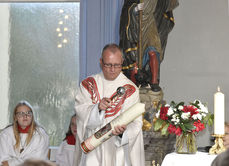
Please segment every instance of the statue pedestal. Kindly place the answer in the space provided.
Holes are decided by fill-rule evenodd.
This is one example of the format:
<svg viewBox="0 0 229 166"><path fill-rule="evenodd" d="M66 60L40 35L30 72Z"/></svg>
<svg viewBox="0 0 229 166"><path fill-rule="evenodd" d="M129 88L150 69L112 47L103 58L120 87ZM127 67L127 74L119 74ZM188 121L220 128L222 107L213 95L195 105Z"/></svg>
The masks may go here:
<svg viewBox="0 0 229 166"><path fill-rule="evenodd" d="M153 125L150 130L144 131L145 127L143 125L143 134L144 142L146 166L152 166L152 161L155 161L156 165L159 164L160 166L166 154L173 152L175 148L174 147L176 140L176 139L175 135L161 136L161 132L154 132L153 129ZM140 88L140 99L142 103L145 103L145 108L146 112L144 116L145 119L152 124L153 119L154 117L159 103L163 103L163 93L162 91L158 92L153 92L150 87L143 87L145 88Z"/></svg>

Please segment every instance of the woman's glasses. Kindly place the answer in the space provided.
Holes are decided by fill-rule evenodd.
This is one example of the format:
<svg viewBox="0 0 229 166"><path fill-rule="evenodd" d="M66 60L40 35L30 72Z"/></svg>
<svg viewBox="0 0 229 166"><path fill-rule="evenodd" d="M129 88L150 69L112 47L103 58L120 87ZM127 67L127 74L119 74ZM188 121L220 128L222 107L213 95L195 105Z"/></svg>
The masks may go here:
<svg viewBox="0 0 229 166"><path fill-rule="evenodd" d="M25 112L17 112L16 115L17 116L20 118L25 117L31 117L33 113L31 112L33 111L29 111Z"/></svg>

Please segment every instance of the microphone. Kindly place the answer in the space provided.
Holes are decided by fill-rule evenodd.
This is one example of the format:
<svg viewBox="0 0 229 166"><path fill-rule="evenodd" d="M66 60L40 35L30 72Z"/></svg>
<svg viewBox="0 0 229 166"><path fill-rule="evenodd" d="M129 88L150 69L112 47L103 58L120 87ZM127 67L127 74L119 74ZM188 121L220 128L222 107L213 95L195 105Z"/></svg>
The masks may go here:
<svg viewBox="0 0 229 166"><path fill-rule="evenodd" d="M125 94L125 88L123 87L118 87L116 91L117 93L109 99L111 99L111 101L118 96L121 96Z"/></svg>

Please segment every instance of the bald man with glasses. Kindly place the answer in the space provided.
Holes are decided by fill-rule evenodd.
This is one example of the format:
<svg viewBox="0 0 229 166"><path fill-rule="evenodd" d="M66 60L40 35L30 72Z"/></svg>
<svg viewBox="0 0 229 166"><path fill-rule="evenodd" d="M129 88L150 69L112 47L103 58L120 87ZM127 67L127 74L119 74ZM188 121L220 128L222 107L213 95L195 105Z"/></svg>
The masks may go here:
<svg viewBox="0 0 229 166"><path fill-rule="evenodd" d="M142 135L142 116L136 119L127 126L116 126L112 132L114 136L109 139L92 151L86 154L83 153L80 146L80 143L118 116L124 111L134 104L139 102L139 91L135 84L130 80L121 72L122 70L123 57L121 49L115 44L108 44L103 48L102 55L100 59L100 64L102 72L89 77L82 81L76 99L75 107L77 119L77 134L78 144L76 145L77 153L76 165L83 166L87 166L91 165L96 166L136 166L145 165L143 138ZM124 87L126 92L122 95L117 95L117 88Z"/></svg>

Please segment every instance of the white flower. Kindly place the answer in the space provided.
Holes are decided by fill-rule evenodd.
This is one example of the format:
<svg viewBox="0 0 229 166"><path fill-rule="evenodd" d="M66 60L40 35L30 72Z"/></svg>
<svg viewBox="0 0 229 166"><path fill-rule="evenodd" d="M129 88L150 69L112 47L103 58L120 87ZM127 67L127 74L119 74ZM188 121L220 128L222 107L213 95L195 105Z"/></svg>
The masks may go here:
<svg viewBox="0 0 229 166"><path fill-rule="evenodd" d="M204 106L205 109L199 109L197 110L202 117L205 117L208 112L209 111L206 112L206 108ZM204 111L203 112L203 110L204 110Z"/></svg>
<svg viewBox="0 0 229 166"><path fill-rule="evenodd" d="M169 104L165 104L165 107L170 107L170 105Z"/></svg>
<svg viewBox="0 0 229 166"><path fill-rule="evenodd" d="M200 106L201 112L208 113L208 110L206 106L205 108L205 106L201 104Z"/></svg>
<svg viewBox="0 0 229 166"><path fill-rule="evenodd" d="M206 117L206 114L205 113L201 113L202 117Z"/></svg>
<svg viewBox="0 0 229 166"><path fill-rule="evenodd" d="M198 114L195 114L191 117L195 120L198 120L196 119L201 120L202 120L202 116L199 112Z"/></svg>
<svg viewBox="0 0 229 166"><path fill-rule="evenodd" d="M155 114L156 118L159 118L160 114L160 110Z"/></svg>
<svg viewBox="0 0 229 166"><path fill-rule="evenodd" d="M172 114L172 118L171 121L174 122L175 125L177 125L180 121L178 114L174 114L173 116Z"/></svg>
<svg viewBox="0 0 229 166"><path fill-rule="evenodd" d="M195 120L197 120L197 114L195 114L191 117Z"/></svg>
<svg viewBox="0 0 229 166"><path fill-rule="evenodd" d="M197 101L199 102L198 106L200 107L200 112L208 113L208 108L202 104L199 100L195 100L194 103ZM198 111L199 111L199 110L198 109Z"/></svg>
<svg viewBox="0 0 229 166"><path fill-rule="evenodd" d="M194 104L195 103L198 101L200 103L201 103L200 100L194 100Z"/></svg>
<svg viewBox="0 0 229 166"><path fill-rule="evenodd" d="M184 107L180 105L178 108L178 110L183 110Z"/></svg>
<svg viewBox="0 0 229 166"><path fill-rule="evenodd" d="M175 125L179 124L180 120L178 118L174 123Z"/></svg>
<svg viewBox="0 0 229 166"><path fill-rule="evenodd" d="M202 120L202 115L201 114L197 114L198 119L201 120Z"/></svg>
<svg viewBox="0 0 229 166"><path fill-rule="evenodd" d="M176 114L172 115L172 118L175 119L178 115L179 114Z"/></svg>
<svg viewBox="0 0 229 166"><path fill-rule="evenodd" d="M170 115L174 114L174 112L172 108L170 107L168 110L167 115L170 116Z"/></svg>
<svg viewBox="0 0 229 166"><path fill-rule="evenodd" d="M180 121L180 120L175 118L175 119L170 120L173 122L174 122L175 125L179 123Z"/></svg>
<svg viewBox="0 0 229 166"><path fill-rule="evenodd" d="M188 119L190 116L190 112L185 112L187 113L182 113L181 117L183 117L181 118L185 120Z"/></svg>

